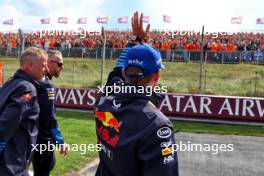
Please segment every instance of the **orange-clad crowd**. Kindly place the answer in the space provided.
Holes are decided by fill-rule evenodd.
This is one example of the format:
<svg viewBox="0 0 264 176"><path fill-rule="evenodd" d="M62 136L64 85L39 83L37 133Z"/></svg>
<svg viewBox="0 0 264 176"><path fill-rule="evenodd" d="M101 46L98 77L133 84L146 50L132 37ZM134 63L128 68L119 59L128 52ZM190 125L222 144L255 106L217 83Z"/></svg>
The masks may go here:
<svg viewBox="0 0 264 176"><path fill-rule="evenodd" d="M88 48L98 48L102 47L103 39L102 35L85 35L85 37L81 36L80 34L76 35L71 35L66 33L62 33L59 35L38 35L41 34L36 32L34 33L29 33L25 34L25 47L34 46L40 47L45 49L52 48L71 48L75 47ZM205 35L203 48L206 50L217 51L258 51L256 50L264 51L264 33L232 33L232 35L218 35L217 38L214 34ZM192 33L182 32L175 35L167 35L172 33L161 31L151 31L148 37L148 43L158 49L163 50L201 50L201 37L199 33ZM107 31L106 48L124 48L129 40L132 36L132 33L129 31ZM16 48L21 47L21 39L19 33L0 33L0 48Z"/></svg>

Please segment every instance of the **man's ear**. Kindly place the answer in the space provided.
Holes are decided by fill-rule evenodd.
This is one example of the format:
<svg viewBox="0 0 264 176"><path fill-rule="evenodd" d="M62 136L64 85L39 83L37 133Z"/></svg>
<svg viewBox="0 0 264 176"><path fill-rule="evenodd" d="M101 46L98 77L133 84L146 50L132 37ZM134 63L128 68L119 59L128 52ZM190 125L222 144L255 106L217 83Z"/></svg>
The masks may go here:
<svg viewBox="0 0 264 176"><path fill-rule="evenodd" d="M160 78L160 71L158 71L154 73L153 77L153 81L158 82L159 82Z"/></svg>
<svg viewBox="0 0 264 176"><path fill-rule="evenodd" d="M24 64L22 67L25 71L30 72L32 71L33 67L34 66L32 61L28 61L28 63Z"/></svg>
<svg viewBox="0 0 264 176"><path fill-rule="evenodd" d="M28 66L29 71L31 71L33 69L34 65L32 61L29 61Z"/></svg>
<svg viewBox="0 0 264 176"><path fill-rule="evenodd" d="M146 76L146 81L148 86L155 86L159 83L160 77L160 72L158 71L156 72L151 75L147 77Z"/></svg>

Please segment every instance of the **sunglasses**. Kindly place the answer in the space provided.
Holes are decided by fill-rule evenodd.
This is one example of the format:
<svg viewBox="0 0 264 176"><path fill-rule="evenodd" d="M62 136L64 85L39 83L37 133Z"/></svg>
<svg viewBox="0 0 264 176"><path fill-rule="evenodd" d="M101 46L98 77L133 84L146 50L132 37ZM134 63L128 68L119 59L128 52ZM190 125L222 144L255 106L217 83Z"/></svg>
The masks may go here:
<svg viewBox="0 0 264 176"><path fill-rule="evenodd" d="M58 66L61 67L63 66L63 63L62 63L55 61L52 60L51 62L57 63Z"/></svg>

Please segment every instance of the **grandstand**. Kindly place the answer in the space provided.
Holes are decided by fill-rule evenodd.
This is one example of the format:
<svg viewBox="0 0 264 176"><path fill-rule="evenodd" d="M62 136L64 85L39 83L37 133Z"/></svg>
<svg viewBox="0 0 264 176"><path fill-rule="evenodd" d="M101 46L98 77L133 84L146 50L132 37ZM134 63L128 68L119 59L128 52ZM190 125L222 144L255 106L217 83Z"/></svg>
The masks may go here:
<svg viewBox="0 0 264 176"><path fill-rule="evenodd" d="M258 32L237 32L233 33L229 32L215 32L205 33L204 44L205 45L201 46L201 36L199 32L189 31L163 31L153 30L148 37L148 43L161 51L162 56L165 61L201 61L201 50L204 49L203 59L208 62L227 63L238 63L243 62L264 63L264 33ZM25 32L24 43L25 47L35 46L46 49L57 49L63 52L64 57L77 57L98 58L102 57L101 53L101 49L103 46L103 38L99 31L87 31L81 29L74 33L71 31L39 31L35 32L29 31ZM113 30L106 32L106 58L115 58L119 56L121 49L125 47L132 35L132 31L119 31ZM19 56L22 45L22 41L18 32L13 31L11 32L0 32L0 56Z"/></svg>

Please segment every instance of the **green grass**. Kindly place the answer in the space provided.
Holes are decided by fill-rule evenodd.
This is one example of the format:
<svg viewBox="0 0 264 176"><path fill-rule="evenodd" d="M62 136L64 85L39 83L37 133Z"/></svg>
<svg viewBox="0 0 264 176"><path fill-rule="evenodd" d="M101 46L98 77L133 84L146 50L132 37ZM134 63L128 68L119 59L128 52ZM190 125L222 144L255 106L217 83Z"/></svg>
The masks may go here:
<svg viewBox="0 0 264 176"><path fill-rule="evenodd" d="M173 121L174 126L176 131L185 132L199 133L218 134L232 135L251 136L260 136L264 137L264 126L239 125L223 124L206 123L202 122Z"/></svg>
<svg viewBox="0 0 264 176"><path fill-rule="evenodd" d="M63 134L66 144L96 144L95 123L94 119L92 115L87 113L74 112L62 111L58 111L57 115L58 119L59 125ZM67 156L60 155L57 151L56 156L56 165L53 171L52 170L52 175L57 176L64 175L69 172L76 171L83 167L86 164L94 159L98 156L98 152L94 151L87 151L86 154L80 154L85 152L83 147L81 151L77 152L73 151L69 151Z"/></svg>
<svg viewBox="0 0 264 176"><path fill-rule="evenodd" d="M264 77L263 72L264 68L262 65L240 64L205 64L205 79L203 79L204 87L205 87L203 93L209 94L222 95L250 96L264 96ZM161 72L161 84L169 86L169 87L172 92L183 93L199 93L199 87L200 63L165 63L166 69ZM258 73L256 76L256 72Z"/></svg>
<svg viewBox="0 0 264 176"><path fill-rule="evenodd" d="M260 65L246 64L205 64L205 69L203 83L204 89L202 93L208 94L221 95L250 96L264 97L264 66ZM100 80L101 72L101 61L93 59L65 58L65 63L64 70L60 78L53 80L55 84L59 86L70 87L89 88L99 86L101 82ZM184 93L199 93L199 86L200 64L196 63L167 62L165 65L166 69L161 72L161 85L168 86L168 90L171 92ZM3 59L0 59L5 61L4 72L4 80L7 80L14 72L18 67L18 59L10 58ZM105 83L108 73L111 71L115 64L115 60L106 60L104 70L104 81Z"/></svg>
<svg viewBox="0 0 264 176"><path fill-rule="evenodd" d="M95 125L94 118L92 113L75 112L63 111L58 111L57 115L59 124L65 139L66 143L71 144L96 144ZM174 126L176 131L185 132L203 133L222 134L229 134L249 136L264 136L264 128L260 126L240 125L235 125L215 124L209 123L191 122L177 121L173 121ZM76 152L70 151L67 156L63 156L57 153L56 154L56 165L53 171L52 170L52 175L59 176L65 175L67 173L73 172L79 170L98 156L98 152L88 152L85 154L81 154L81 152Z"/></svg>

